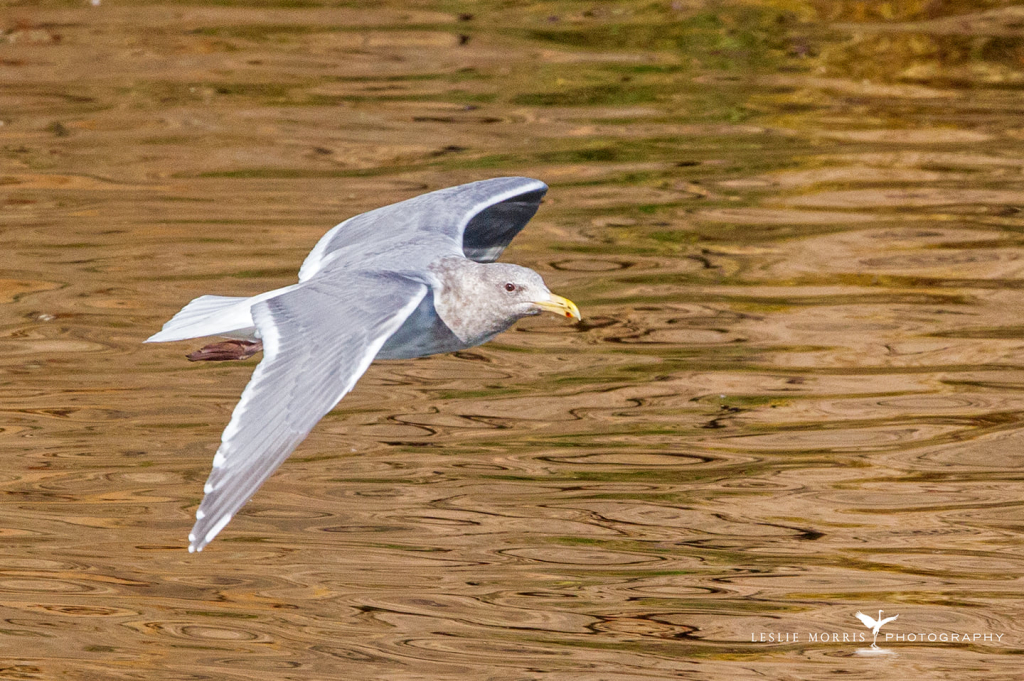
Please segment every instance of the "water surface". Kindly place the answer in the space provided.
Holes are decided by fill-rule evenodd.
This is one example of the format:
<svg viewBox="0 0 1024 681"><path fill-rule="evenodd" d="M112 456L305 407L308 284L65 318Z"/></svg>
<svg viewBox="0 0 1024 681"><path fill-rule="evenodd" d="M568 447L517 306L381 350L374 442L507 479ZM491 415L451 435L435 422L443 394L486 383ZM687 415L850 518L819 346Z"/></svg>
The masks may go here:
<svg viewBox="0 0 1024 681"><path fill-rule="evenodd" d="M1024 390L1024 123L1024 12L1012 3L707 2L637 3L282 3L154 4L105 1L101 4L6 2L0 18L0 325L2 552L0 559L0 679L400 679L881 678L1011 679L1019 676ZM376 364L206 551L189 556L186 538L220 434L255 362L195 365L183 360L198 344L141 345L179 307L198 294L248 295L290 283L316 238L344 217L447 185L508 174L535 176L552 186L544 205L504 258L536 269L585 313L580 327L550 316L528 319L487 346L453 356ZM893 655L859 656L872 637L853 614L900 614L880 631Z"/></svg>

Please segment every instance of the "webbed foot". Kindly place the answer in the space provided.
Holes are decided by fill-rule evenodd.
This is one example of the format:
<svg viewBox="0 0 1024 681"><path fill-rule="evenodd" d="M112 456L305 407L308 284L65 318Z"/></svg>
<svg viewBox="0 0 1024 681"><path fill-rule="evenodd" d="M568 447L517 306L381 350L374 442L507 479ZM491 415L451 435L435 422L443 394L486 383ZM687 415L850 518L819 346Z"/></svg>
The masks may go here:
<svg viewBox="0 0 1024 681"><path fill-rule="evenodd" d="M257 341L230 340L208 345L186 356L189 361L211 361L244 360L263 350L262 341Z"/></svg>

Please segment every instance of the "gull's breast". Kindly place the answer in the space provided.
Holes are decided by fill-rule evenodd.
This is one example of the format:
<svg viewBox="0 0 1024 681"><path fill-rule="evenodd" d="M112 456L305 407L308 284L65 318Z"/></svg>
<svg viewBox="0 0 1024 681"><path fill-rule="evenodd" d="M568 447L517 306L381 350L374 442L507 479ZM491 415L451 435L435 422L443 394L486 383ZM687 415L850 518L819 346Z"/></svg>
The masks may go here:
<svg viewBox="0 0 1024 681"><path fill-rule="evenodd" d="M377 355L376 359L408 359L463 350L473 346L460 340L441 319L434 306L434 299L432 291L428 292L418 306L399 329L386 341Z"/></svg>

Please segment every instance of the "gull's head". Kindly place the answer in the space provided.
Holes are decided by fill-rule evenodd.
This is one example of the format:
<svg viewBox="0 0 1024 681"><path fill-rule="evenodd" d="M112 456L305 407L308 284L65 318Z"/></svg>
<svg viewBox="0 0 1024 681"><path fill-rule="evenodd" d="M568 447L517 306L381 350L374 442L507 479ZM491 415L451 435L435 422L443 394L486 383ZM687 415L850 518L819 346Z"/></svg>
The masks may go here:
<svg viewBox="0 0 1024 681"><path fill-rule="evenodd" d="M434 307L441 319L459 339L470 346L482 343L508 328L519 319L547 311L580 321L581 317L577 306L571 301L550 292L540 275L528 268L506 263L479 263L463 258L444 258L434 264L431 269L437 280L434 292Z"/></svg>
<svg viewBox="0 0 1024 681"><path fill-rule="evenodd" d="M546 311L580 321L582 316L574 302L550 292L539 274L528 268L506 263L494 263L483 268L484 272L485 285L489 290L487 294L500 307L516 318L539 314Z"/></svg>

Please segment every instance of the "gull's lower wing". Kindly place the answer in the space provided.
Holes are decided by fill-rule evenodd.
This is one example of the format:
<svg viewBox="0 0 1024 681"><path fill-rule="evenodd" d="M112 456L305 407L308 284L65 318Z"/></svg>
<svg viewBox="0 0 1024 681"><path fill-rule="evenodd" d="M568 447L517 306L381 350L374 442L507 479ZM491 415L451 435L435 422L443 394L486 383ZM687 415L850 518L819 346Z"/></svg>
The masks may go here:
<svg viewBox="0 0 1024 681"><path fill-rule="evenodd" d="M317 424L356 384L382 346L419 304L427 290L425 284L364 273L333 272L274 298L253 306L252 315L263 341L264 355L242 395L225 430L204 490L205 496L197 512L197 520L189 536L191 553L207 545Z"/></svg>
<svg viewBox="0 0 1024 681"><path fill-rule="evenodd" d="M461 245L465 257L480 262L493 262L535 214L548 186L539 180L522 177L502 177L469 183L432 192L355 216L334 227L321 238L302 264L299 274L299 281L307 281L323 268L331 255L354 244L377 243L387 240L402 242L427 234L442 235Z"/></svg>

